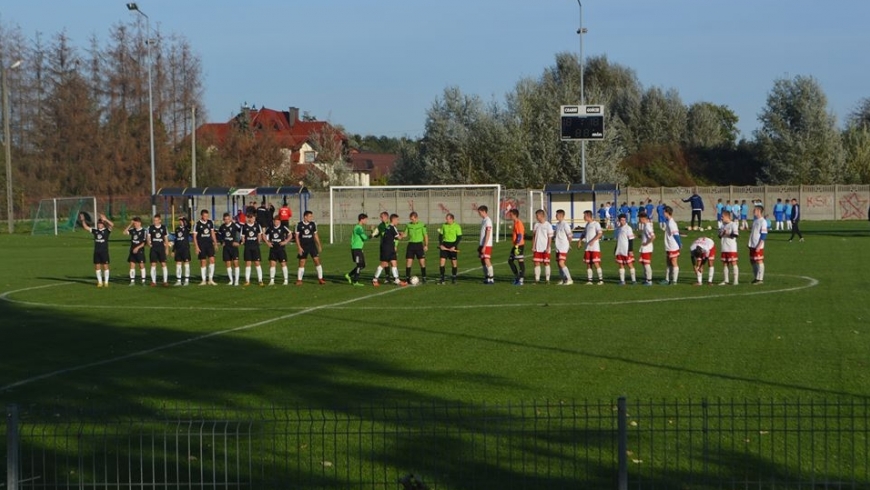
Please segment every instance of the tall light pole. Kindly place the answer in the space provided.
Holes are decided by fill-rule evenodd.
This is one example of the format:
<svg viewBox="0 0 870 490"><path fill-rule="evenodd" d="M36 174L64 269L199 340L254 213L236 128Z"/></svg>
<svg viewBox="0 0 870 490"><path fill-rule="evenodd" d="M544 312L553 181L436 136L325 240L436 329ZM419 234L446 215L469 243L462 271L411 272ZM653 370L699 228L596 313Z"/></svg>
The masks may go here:
<svg viewBox="0 0 870 490"><path fill-rule="evenodd" d="M580 104L585 106L584 74L585 70L585 66L583 46L583 36L587 33L587 29L583 27L582 2L578 0L579 12L579 27L577 31L579 38L579 53L580 75ZM586 184L586 158L585 151L586 147L585 140L581 140L581 183Z"/></svg>
<svg viewBox="0 0 870 490"><path fill-rule="evenodd" d="M151 189L151 200L152 216L156 215L156 202L154 201L156 192L155 167L155 149L154 132L153 109L152 74L152 67L153 61L150 38L151 34L150 23L150 19L145 13L141 11L136 3L132 2L126 4L128 10L134 11L143 16L146 20L146 44L148 60L147 70L148 76L149 119L150 149Z"/></svg>
<svg viewBox="0 0 870 490"><path fill-rule="evenodd" d="M4 138L5 156L6 178L7 208L8 231L10 234L14 233L14 215L13 194L12 173L11 150L10 109L9 105L7 73L8 70L17 68L22 64L23 60L17 60L7 68L4 66L0 65L0 78L2 78L2 90L3 94L2 103L4 127Z"/></svg>

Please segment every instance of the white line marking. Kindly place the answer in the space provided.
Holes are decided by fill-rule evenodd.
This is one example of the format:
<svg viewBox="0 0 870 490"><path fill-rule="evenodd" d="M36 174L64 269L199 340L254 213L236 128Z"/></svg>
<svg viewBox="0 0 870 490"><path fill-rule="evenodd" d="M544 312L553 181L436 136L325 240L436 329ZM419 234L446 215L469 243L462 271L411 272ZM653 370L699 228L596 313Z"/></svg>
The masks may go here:
<svg viewBox="0 0 870 490"><path fill-rule="evenodd" d="M217 331L183 340L111 358L53 371L28 378L0 387L1 392L42 380L90 368L138 357L226 334L253 329L261 326L318 311L331 309L335 310L348 309L360 310L369 309L383 309L383 307L364 307L344 308L345 305L396 292L408 288L394 288L332 304L319 305L277 317L234 328ZM616 305L654 303L741 296L749 296L780 293L802 290L817 286L820 281L808 276L796 276L779 274L778 276L804 279L808 284L788 288L769 290L755 290L743 293L729 294L714 294L710 295L631 300L561 303L519 303L472 305L421 305L406 307L391 305L391 309L461 309L550 306L559 307L572 307L586 305ZM21 292L60 286L69 283L60 283L26 288L0 294L0 300L15 302L7 298L11 294ZM24 304L31 304L35 306L54 306L35 303L17 302ZM467 271L478 269L474 268Z"/></svg>
<svg viewBox="0 0 870 490"><path fill-rule="evenodd" d="M292 313L242 326L209 333L183 340L111 358L57 370L28 378L0 387L0 393L8 390L42 380L65 374L142 356L225 334L248 330L279 321L332 307L338 307L348 304L400 291L408 288L395 288L351 299L337 303L316 306ZM0 294L0 300L10 301L7 297L14 293L59 286L72 283L61 283L25 288ZM460 272L459 275L477 269L476 267Z"/></svg>
<svg viewBox="0 0 870 490"><path fill-rule="evenodd" d="M640 304L703 299L710 299L726 297L752 296L766 294L784 293L806 289L817 286L820 282L816 279L808 276L795 276L779 274L766 274L784 277L792 277L806 280L808 284L786 288L767 290L755 290L741 293L725 294L715 294L695 296L668 297L664 298L623 300L615 301L599 301L559 303L547 302L495 304L491 303L471 305L466 304L460 305L430 305L400 306L396 305L390 306L390 310L455 309L496 308L525 307L545 307L606 306L633 304ZM365 306L351 307L335 306L327 306L327 309L344 310L371 310L384 309L381 307L369 307ZM721 287L727 290L733 286Z"/></svg>
<svg viewBox="0 0 870 490"><path fill-rule="evenodd" d="M368 295L351 299L331 305L320 305L296 312L238 327L213 332L155 347L107 359L92 362L68 368L61 369L35 376L0 387L0 392L2 392L38 381L73 372L138 357L184 345L206 339L227 334L256 328L261 326L324 309L330 306L340 306L400 291L405 288L395 288ZM57 286L55 284L41 287Z"/></svg>

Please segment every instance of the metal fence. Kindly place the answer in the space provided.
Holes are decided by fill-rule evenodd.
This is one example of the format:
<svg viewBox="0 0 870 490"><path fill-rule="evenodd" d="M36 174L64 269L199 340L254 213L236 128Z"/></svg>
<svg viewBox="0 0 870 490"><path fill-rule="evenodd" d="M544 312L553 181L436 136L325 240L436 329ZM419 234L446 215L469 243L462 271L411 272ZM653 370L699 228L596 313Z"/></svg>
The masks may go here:
<svg viewBox="0 0 870 490"><path fill-rule="evenodd" d="M369 406L344 411L308 408L139 410L121 415L115 410L32 409L9 406L5 418L7 489L75 488L255 489L330 488L390 489L415 488L444 489L478 489L631 488L643 489L870 488L870 407L867 400L805 401L631 401L621 398L614 402L538 402L503 405L467 404Z"/></svg>

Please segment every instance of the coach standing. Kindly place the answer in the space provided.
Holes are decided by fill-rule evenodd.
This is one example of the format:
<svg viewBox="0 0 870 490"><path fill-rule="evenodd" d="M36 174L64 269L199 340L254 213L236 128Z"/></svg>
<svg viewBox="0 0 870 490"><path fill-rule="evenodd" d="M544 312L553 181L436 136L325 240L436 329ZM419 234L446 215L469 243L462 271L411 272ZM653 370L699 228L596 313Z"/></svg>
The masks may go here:
<svg viewBox="0 0 870 490"><path fill-rule="evenodd" d="M798 235L800 243L801 242L805 241L799 228L799 223L801 218L800 213L800 207L796 199L792 199L791 203L792 205L792 209L790 219L792 226L792 232L791 236L788 241L791 242L796 234Z"/></svg>
<svg viewBox="0 0 870 490"><path fill-rule="evenodd" d="M701 213L704 209L703 199L697 193L695 190L692 195L688 198L681 201L690 203L692 211L691 216L690 229L695 229L700 230L701 224ZM695 227L695 220L697 217L697 227Z"/></svg>

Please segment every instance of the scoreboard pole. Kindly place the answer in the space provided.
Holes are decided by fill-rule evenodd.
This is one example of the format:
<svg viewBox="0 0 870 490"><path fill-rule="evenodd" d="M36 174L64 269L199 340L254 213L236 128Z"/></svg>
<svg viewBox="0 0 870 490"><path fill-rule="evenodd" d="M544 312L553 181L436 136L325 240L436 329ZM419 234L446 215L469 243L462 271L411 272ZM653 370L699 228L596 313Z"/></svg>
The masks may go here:
<svg viewBox="0 0 870 490"><path fill-rule="evenodd" d="M579 10L579 27L577 31L579 38L579 50L580 55L579 59L580 69L580 104L585 106L584 73L585 69L584 64L583 37L586 31L583 26L582 7L582 2L578 0ZM581 140L581 183L586 185L586 144L585 140Z"/></svg>

